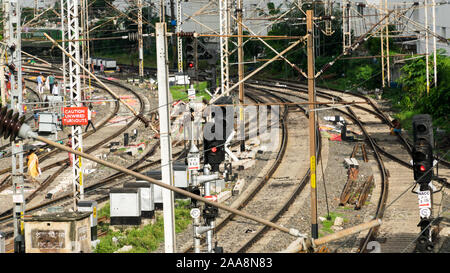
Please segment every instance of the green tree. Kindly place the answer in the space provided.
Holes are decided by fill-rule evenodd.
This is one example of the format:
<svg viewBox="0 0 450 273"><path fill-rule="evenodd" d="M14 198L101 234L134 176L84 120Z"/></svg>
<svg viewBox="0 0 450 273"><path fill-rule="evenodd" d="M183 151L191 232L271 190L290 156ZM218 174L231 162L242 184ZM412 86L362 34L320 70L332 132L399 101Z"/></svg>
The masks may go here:
<svg viewBox="0 0 450 273"><path fill-rule="evenodd" d="M403 109L432 115L433 119L438 123L444 125L444 127L449 128L448 115L450 111L450 57L444 55L444 51L439 51L437 55L437 87L434 87L434 85L432 61L429 62L430 78L430 88L428 93L427 91L426 76L426 70L425 57L412 60L401 69L402 75L399 82L402 84L403 95L401 101L401 105ZM432 55L429 60L433 59Z"/></svg>

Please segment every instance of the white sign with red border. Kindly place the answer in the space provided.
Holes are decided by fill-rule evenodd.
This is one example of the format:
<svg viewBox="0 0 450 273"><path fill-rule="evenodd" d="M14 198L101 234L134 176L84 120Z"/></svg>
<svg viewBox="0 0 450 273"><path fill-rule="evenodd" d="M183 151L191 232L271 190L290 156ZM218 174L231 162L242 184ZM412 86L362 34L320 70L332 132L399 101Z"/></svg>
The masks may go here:
<svg viewBox="0 0 450 273"><path fill-rule="evenodd" d="M431 195L430 191L420 191L418 192L419 208L431 208Z"/></svg>
<svg viewBox="0 0 450 273"><path fill-rule="evenodd" d="M214 202L217 202L218 198L217 195L211 195L207 196L205 196L203 197Z"/></svg>

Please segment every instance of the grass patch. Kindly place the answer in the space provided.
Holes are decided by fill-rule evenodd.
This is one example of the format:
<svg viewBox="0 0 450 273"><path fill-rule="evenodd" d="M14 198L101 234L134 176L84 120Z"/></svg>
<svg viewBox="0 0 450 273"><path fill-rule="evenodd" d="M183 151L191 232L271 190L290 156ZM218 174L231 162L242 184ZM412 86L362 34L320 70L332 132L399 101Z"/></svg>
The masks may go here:
<svg viewBox="0 0 450 273"><path fill-rule="evenodd" d="M170 87L170 91L174 100L182 100L186 102L188 102L189 101L187 89L189 88L188 86L180 85L175 85ZM197 90L196 95L197 98L202 97L208 101L212 98L211 97L205 90L207 87L207 83L205 82L201 82L193 87Z"/></svg>
<svg viewBox="0 0 450 273"><path fill-rule="evenodd" d="M148 253L157 249L164 240L164 222L162 216L157 216L155 224L146 225L141 228L135 228L123 231L114 231L110 230L108 225L101 226L101 230L108 230L107 235L101 238L99 243L94 251L96 253L112 253L126 245L130 245L133 247L128 253ZM189 207L190 201L188 200L177 200L175 206L175 231L178 233L186 229L191 222L190 211ZM109 216L109 203L98 212L98 216Z"/></svg>
<svg viewBox="0 0 450 273"><path fill-rule="evenodd" d="M319 232L319 237L329 234L335 233L334 232L331 228L333 225L336 218L337 217L339 217L344 218L344 222L348 220L343 217L345 216L341 213L331 212L330 213L331 220L326 220L321 223L322 227L320 230L322 232ZM322 216L324 217L328 216L326 215Z"/></svg>

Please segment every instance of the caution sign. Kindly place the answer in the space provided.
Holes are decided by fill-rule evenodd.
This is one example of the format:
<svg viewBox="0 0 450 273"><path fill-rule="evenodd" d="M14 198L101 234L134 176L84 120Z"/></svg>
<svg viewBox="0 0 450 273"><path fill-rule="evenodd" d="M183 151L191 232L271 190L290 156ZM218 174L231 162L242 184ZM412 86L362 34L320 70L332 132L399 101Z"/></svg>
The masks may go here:
<svg viewBox="0 0 450 273"><path fill-rule="evenodd" d="M87 125L88 123L88 108L86 107L63 107L63 111L62 124L65 125Z"/></svg>

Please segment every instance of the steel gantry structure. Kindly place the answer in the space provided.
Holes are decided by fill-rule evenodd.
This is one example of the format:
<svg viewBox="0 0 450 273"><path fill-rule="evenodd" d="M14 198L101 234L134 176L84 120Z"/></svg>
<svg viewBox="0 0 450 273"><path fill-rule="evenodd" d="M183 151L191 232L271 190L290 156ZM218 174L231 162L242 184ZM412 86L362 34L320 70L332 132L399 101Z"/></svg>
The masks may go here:
<svg viewBox="0 0 450 273"><path fill-rule="evenodd" d="M219 0L219 9L220 31L220 57L221 79L221 86L220 91L222 94L225 90L229 89L229 65L228 58L229 54L228 47L228 38L230 27L230 20L229 16L230 10L228 4L228 0Z"/></svg>
<svg viewBox="0 0 450 273"><path fill-rule="evenodd" d="M182 38L179 36L177 36L177 68L179 73L183 73L183 47ZM180 0L177 0L176 3L176 32L181 34L182 30L182 18L181 5Z"/></svg>
<svg viewBox="0 0 450 273"><path fill-rule="evenodd" d="M78 62L75 62L69 57L69 78L70 100L71 106L77 107L81 107L82 105L80 74L80 66L79 64L80 60L79 33L78 6L80 0L67 0L68 39L69 37L68 46L68 51L71 56L75 58ZM72 158L73 176L74 210L77 211L77 201L84 199L83 172L83 160L80 156L73 154ZM72 149L82 152L83 150L82 127L78 125L76 126L72 126Z"/></svg>
<svg viewBox="0 0 450 273"><path fill-rule="evenodd" d="M8 10L6 20L7 30L5 31L6 35L7 44L10 54L8 65L10 69L10 78L11 94L10 98L11 104L11 109L18 111L18 116L24 117L24 113L22 105L23 102L21 52L21 9L19 0L10 0L5 3ZM23 221L25 208L24 187L24 157L23 140L12 141L12 171L11 175L12 179L14 236L14 252L24 252L24 238Z"/></svg>

